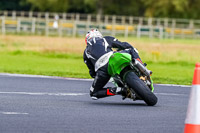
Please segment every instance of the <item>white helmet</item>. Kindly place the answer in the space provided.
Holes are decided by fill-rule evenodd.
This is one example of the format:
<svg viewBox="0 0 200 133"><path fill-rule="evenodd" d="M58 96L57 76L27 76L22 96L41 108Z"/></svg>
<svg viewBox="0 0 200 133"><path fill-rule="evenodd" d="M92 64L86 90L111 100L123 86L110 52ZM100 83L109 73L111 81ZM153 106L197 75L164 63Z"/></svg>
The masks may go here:
<svg viewBox="0 0 200 133"><path fill-rule="evenodd" d="M96 37L101 38L103 38L102 34L96 29L93 29L89 31L88 32L86 35L85 41L87 45L87 42L91 39Z"/></svg>

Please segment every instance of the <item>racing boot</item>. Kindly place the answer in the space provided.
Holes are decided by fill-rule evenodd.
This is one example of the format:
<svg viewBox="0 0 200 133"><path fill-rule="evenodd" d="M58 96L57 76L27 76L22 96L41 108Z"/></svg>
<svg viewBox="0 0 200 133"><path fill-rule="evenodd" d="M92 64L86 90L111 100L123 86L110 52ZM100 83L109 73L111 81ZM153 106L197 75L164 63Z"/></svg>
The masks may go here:
<svg viewBox="0 0 200 133"><path fill-rule="evenodd" d="M108 87L107 90L107 95L119 95L126 96L127 94L127 92L125 88L117 87Z"/></svg>

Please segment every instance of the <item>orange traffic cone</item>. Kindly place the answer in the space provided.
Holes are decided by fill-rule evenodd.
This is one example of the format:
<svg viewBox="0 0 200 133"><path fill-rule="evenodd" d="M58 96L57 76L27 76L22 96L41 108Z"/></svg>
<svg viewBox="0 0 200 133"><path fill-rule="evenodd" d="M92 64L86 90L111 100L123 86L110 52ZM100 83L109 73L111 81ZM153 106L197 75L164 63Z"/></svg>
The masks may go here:
<svg viewBox="0 0 200 133"><path fill-rule="evenodd" d="M185 126L184 133L200 133L200 63L196 63L193 79L191 91L190 93L190 97L188 107L187 114L185 122Z"/></svg>

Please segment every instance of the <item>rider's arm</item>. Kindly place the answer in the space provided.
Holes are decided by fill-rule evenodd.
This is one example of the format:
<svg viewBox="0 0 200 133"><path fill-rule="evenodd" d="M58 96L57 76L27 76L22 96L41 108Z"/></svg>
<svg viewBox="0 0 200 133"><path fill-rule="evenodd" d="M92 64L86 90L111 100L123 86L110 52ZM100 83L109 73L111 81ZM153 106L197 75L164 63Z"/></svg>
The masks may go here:
<svg viewBox="0 0 200 133"><path fill-rule="evenodd" d="M127 42L123 42L119 41L115 38L110 36L105 36L104 38L108 41L109 45L111 45L112 48L117 48L118 50L122 50L129 49L129 51L132 56L132 58L136 59L142 63L143 64L139 56L139 54L136 48L135 48L128 43Z"/></svg>
<svg viewBox="0 0 200 133"><path fill-rule="evenodd" d="M122 42L113 37L109 36L108 36L103 37L107 40L105 41L108 41L109 45L111 45L112 48L117 48L119 50L129 49L133 49L133 48L130 44L126 42Z"/></svg>
<svg viewBox="0 0 200 133"><path fill-rule="evenodd" d="M88 67L90 76L93 78L96 76L96 71L95 73L94 67L92 63L87 57L85 53L85 50L83 56L84 62L87 66Z"/></svg>

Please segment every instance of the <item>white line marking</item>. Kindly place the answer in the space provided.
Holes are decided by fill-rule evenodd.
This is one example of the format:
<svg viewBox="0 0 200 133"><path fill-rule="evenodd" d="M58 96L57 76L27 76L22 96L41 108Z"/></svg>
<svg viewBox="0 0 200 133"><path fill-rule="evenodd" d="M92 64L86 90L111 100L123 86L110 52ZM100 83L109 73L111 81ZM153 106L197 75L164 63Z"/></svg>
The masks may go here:
<svg viewBox="0 0 200 133"><path fill-rule="evenodd" d="M30 92L0 92L0 94L10 94L25 95L32 95L41 96L45 95L50 96L80 96L89 94L87 93L44 93ZM186 94L182 94L170 93L153 93L157 95L173 96L186 96Z"/></svg>
<svg viewBox="0 0 200 133"><path fill-rule="evenodd" d="M42 78L57 79L64 79L69 80L84 81L92 81L95 79L88 79L74 78L60 77L54 76L50 76L38 75L34 75L22 74L18 74L4 73L0 73L0 75L5 76L20 77L29 77L38 78ZM191 87L191 85L182 85L168 84L154 84L156 85L165 86L169 86L184 87ZM113 80L108 81L110 82Z"/></svg>
<svg viewBox="0 0 200 133"><path fill-rule="evenodd" d="M165 86L169 86L182 87L192 87L189 85L180 85L168 84L156 84L154 85Z"/></svg>
<svg viewBox="0 0 200 133"><path fill-rule="evenodd" d="M56 79L60 79L73 80L88 81L93 81L93 79L88 79L74 78L61 77L53 76L49 76L39 75L35 75L21 74L16 74L4 73L0 73L0 75L4 76L19 77L23 77L38 78L43 78Z"/></svg>
<svg viewBox="0 0 200 133"><path fill-rule="evenodd" d="M188 96L186 94L182 94L170 93L153 93L157 95L172 96Z"/></svg>
<svg viewBox="0 0 200 133"><path fill-rule="evenodd" d="M28 113L15 112L0 112L1 114L10 115L28 115Z"/></svg>
<svg viewBox="0 0 200 133"><path fill-rule="evenodd" d="M42 96L41 95L56 96L79 96L89 94L87 93L44 93L30 92L0 92L0 94L12 94L27 95L37 95L40 96L38 95Z"/></svg>

